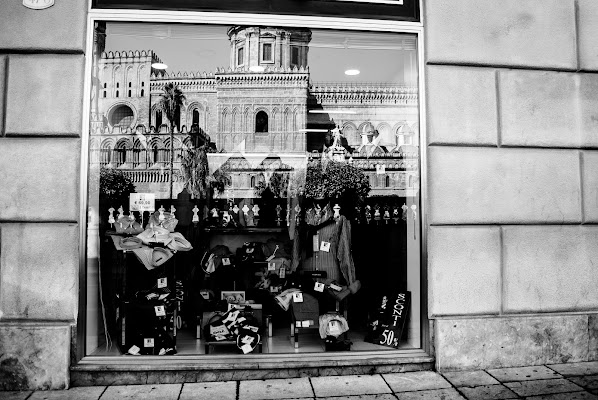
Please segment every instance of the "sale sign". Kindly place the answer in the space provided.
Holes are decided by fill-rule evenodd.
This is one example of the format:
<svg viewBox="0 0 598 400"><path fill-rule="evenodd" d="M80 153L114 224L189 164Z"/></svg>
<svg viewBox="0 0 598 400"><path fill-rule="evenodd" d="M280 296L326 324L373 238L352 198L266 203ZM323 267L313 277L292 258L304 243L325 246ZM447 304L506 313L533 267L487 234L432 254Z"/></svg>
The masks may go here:
<svg viewBox="0 0 598 400"><path fill-rule="evenodd" d="M364 341L394 348L398 348L400 344L400 340L407 320L411 297L411 293L407 291L383 295L377 304L377 308L371 313L371 317L368 326L368 332Z"/></svg>

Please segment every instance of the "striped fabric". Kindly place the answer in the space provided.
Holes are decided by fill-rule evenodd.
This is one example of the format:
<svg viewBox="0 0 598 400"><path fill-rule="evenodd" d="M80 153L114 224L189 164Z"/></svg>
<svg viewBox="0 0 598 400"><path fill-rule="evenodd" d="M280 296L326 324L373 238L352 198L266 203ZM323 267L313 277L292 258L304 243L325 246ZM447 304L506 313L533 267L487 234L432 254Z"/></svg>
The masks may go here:
<svg viewBox="0 0 598 400"><path fill-rule="evenodd" d="M293 271L300 269L307 271L321 270L327 272L328 281L335 280L341 284L351 284L356 280L355 269L351 253L351 225L349 220L344 216L334 219L329 203L319 211L313 208L306 210L305 222L296 228L293 245ZM322 250L322 242L330 243L329 251ZM317 236L317 251L314 246L314 236Z"/></svg>

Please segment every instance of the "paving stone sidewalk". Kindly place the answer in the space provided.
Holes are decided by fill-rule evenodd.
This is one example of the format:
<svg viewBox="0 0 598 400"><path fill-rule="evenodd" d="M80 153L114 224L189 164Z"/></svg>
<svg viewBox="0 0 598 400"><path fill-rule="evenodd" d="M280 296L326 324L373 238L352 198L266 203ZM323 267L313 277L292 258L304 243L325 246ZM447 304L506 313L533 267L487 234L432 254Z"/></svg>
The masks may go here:
<svg viewBox="0 0 598 400"><path fill-rule="evenodd" d="M193 400L197 399L220 400L285 400L298 399L367 400L410 400L415 399L440 400L466 399L471 400L518 399L541 400L575 400L598 399L598 362L575 363L472 371L439 373L430 371L368 375L355 375L302 378L177 384L79 387L58 391L38 391L0 392L0 400L110 400L114 399L173 400Z"/></svg>

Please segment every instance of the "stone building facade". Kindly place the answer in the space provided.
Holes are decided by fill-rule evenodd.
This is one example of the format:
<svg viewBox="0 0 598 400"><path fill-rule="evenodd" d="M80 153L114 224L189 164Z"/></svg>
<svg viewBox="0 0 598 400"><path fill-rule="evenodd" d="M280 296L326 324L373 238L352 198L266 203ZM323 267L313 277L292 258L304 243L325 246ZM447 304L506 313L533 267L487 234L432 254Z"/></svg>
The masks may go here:
<svg viewBox="0 0 598 400"><path fill-rule="evenodd" d="M598 206L598 164L597 119L598 55L594 49L598 27L598 3L592 0L495 1L491 0L444 1L425 0L422 9L425 37L425 113L426 205L427 293L430 351L438 370L456 370L598 360L597 276L593 261L598 255ZM81 332L79 289L85 284L79 254L86 214L81 208L83 178L79 174L87 149L83 123L86 46L88 2L64 0L43 11L29 10L16 1L0 3L0 49L0 247L0 388L5 389L32 388L62 388L70 384L70 368L78 366L77 337ZM160 378L145 372L149 382Z"/></svg>

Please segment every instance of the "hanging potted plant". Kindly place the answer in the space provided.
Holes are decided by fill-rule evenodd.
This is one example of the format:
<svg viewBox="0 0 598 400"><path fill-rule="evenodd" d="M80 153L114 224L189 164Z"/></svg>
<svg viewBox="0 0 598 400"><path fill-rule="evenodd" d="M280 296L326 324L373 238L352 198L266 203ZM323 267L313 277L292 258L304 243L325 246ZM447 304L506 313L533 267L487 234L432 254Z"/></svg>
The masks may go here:
<svg viewBox="0 0 598 400"><path fill-rule="evenodd" d="M343 211L346 216L352 212L354 204L360 204L364 201L371 189L368 178L362 170L347 162L331 161L323 161L318 159L310 162L307 167L303 192L304 199L329 199L331 203L338 203Z"/></svg>

